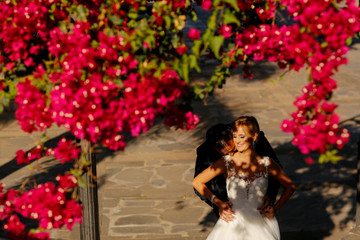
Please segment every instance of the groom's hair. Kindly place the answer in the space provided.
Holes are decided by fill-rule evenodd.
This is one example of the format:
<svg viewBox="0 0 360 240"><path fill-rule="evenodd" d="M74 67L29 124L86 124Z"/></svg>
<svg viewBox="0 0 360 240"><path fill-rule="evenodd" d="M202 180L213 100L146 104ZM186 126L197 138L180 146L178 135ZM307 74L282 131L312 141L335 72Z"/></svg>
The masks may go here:
<svg viewBox="0 0 360 240"><path fill-rule="evenodd" d="M206 134L206 140L213 148L218 149L222 149L226 146L228 141L233 139L232 138L231 126L227 124L223 124L219 123L221 124L217 124L208 129L207 133Z"/></svg>

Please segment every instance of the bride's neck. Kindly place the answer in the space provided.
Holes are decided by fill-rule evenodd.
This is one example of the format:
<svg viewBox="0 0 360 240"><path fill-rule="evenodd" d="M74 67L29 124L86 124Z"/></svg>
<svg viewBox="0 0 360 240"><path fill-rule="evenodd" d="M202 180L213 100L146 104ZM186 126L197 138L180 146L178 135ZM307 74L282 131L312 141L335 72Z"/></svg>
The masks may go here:
<svg viewBox="0 0 360 240"><path fill-rule="evenodd" d="M237 152L237 158L241 161L249 164L255 160L257 155L254 150L250 149L247 150L242 152Z"/></svg>

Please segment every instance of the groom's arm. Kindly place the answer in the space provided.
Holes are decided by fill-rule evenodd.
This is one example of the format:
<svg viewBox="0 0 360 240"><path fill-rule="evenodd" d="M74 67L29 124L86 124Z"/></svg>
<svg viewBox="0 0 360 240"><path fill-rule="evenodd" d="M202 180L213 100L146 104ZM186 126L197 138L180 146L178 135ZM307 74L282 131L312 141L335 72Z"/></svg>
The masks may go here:
<svg viewBox="0 0 360 240"><path fill-rule="evenodd" d="M197 155L196 160L195 167L194 178L200 173L204 170L211 165L208 158L208 153L207 149L208 145L206 143L202 143L196 150ZM193 189L196 194L201 200L205 202L206 202L211 208L213 204L203 196L194 188Z"/></svg>

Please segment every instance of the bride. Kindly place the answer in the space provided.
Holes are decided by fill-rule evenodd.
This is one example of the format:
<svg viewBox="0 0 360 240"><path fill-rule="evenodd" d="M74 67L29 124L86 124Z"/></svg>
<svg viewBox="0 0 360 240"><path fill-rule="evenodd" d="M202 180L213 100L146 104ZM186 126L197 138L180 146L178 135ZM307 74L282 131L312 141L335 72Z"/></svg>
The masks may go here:
<svg viewBox="0 0 360 240"><path fill-rule="evenodd" d="M280 239L280 233L278 224L275 215L284 204L289 200L295 189L294 185L277 164L273 163L269 157L260 157L255 153L254 148L259 132L259 126L256 118L249 116L244 116L235 120L232 125L233 138L237 151L233 156L227 155L223 157L206 169L195 178L192 183L195 189L219 208L220 218L215 225L207 240L236 240L276 240ZM274 176L284 188L283 193L273 206L267 205L263 206L263 199L266 193L269 175ZM224 174L226 179L226 184L229 200L228 202L223 202L218 198L207 188L205 184L212 179L220 174Z"/></svg>

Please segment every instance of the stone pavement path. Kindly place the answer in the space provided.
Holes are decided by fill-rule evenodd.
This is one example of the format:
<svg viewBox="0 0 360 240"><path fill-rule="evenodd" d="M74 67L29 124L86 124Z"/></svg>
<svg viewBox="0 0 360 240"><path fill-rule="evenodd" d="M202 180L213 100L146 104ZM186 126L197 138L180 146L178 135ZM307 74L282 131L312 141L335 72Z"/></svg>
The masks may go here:
<svg viewBox="0 0 360 240"><path fill-rule="evenodd" d="M360 129L360 95L359 62L360 44L354 44L352 49L348 54L349 64L341 67L335 78L339 80L339 88L333 96L333 101L341 106L337 109L343 124L352 134L351 140L340 153L344 158L338 164L307 165L298 150L291 145L291 136L282 132L280 128L281 121L294 110L292 103L306 82L306 72L286 74L283 81L278 80L281 73L273 64L257 64L253 66L254 80L244 80L237 71L228 80L223 89L218 89L213 96L208 98L206 107L201 103L194 103L195 112L200 116L201 122L193 131L171 130L159 122L145 134L135 139L130 138L127 148L122 152L104 151L96 155L99 184L100 226L102 240L144 239L165 240L205 239L212 227L215 220L210 208L195 195L191 185L194 169L196 147L202 142L208 127L220 122L229 122L243 114L253 114L259 121L260 125L276 152L286 172L296 185L297 190L291 199L277 216L283 240L311 239L338 240L346 236L355 225L356 195L356 160ZM0 117L0 181L6 183L7 187L18 186L28 172L28 167L17 167L13 159L16 150L20 149L29 150L40 135L22 133L13 118L13 112ZM57 240L80 239L78 224L73 231L60 230L52 231L52 238ZM193 73L192 80L202 81L211 76L212 61L207 61L202 64L208 66L201 74ZM62 171L69 166L61 166L52 159L42 160L52 174ZM65 133L64 129L56 128L48 132L54 142Z"/></svg>

